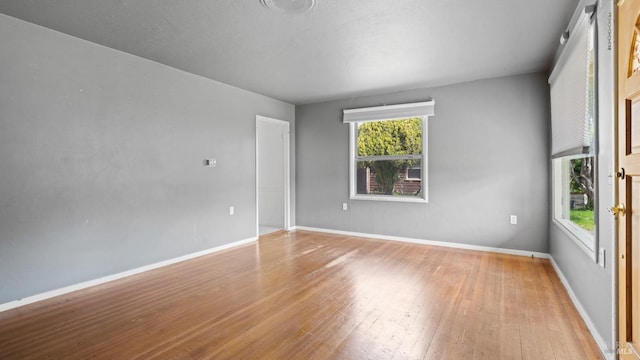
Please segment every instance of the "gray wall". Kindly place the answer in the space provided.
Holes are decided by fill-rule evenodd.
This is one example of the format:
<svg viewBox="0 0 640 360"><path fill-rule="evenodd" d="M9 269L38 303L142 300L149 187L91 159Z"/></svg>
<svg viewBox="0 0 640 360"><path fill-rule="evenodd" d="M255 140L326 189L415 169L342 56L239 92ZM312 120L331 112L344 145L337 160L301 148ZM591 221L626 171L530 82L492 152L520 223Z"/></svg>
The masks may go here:
<svg viewBox="0 0 640 360"><path fill-rule="evenodd" d="M471 82L455 85L300 106L296 106L297 170L297 225L303 226L432 240L548 253L549 199L549 149L549 91L546 74L538 73ZM424 204L349 200L348 151L348 125L341 123L342 109L426 100L429 96L435 99L435 116L430 118L428 126L429 204ZM512 213L518 216L518 225L510 225L509 217ZM350 210L342 211L342 202L350 203Z"/></svg>
<svg viewBox="0 0 640 360"><path fill-rule="evenodd" d="M615 173L613 167L613 76L613 51L608 49L608 15L613 12L613 1L598 1L598 79L599 83L598 100L599 111L598 126L597 185L598 189L597 208L598 212L597 231L599 247L606 250L605 269L596 264L592 257L579 248L554 221L550 225L550 252L559 267L602 338L610 349L614 343L614 325L613 282L615 271L614 221L606 209L614 204L613 189L611 174Z"/></svg>
<svg viewBox="0 0 640 360"><path fill-rule="evenodd" d="M296 110L292 105L206 79L5 16L0 14L0 203L0 304L16 299L255 236L256 223L255 192L255 122L257 114L293 122ZM218 162L217 168L204 168L203 160L214 156ZM229 216L230 205L235 206L236 215Z"/></svg>

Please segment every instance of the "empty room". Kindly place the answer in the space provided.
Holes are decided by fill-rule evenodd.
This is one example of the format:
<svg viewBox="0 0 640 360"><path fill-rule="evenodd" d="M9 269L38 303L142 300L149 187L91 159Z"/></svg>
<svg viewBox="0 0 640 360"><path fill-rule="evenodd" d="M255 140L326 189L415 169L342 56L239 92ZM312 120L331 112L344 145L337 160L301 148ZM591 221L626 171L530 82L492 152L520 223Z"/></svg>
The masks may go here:
<svg viewBox="0 0 640 360"><path fill-rule="evenodd" d="M402 0L236 0L232 1L118 0L0 0L0 359L640 359L640 271L635 204L640 198L640 126L634 125L640 105L640 0Z"/></svg>

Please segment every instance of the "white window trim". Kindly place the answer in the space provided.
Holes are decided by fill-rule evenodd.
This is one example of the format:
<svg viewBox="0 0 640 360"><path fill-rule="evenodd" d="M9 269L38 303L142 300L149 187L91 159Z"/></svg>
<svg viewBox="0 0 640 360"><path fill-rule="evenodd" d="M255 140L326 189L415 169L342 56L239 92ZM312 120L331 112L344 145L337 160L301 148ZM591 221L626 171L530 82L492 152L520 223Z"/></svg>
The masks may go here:
<svg viewBox="0 0 640 360"><path fill-rule="evenodd" d="M428 155L427 151L428 143L428 121L429 115L419 116L422 120L422 154L419 158L421 159L421 166L422 170L421 175L421 184L422 188L420 197L380 195L357 194L356 165L357 143L356 139L358 122L349 122L350 129L349 140L349 165L350 199L353 200L379 201L417 203L428 203ZM368 121L359 121L362 122L370 122Z"/></svg>
<svg viewBox="0 0 640 360"><path fill-rule="evenodd" d="M424 102L377 106L364 108L346 109L343 110L343 122L345 123L369 121L376 121L400 119L434 115L434 107L435 103L432 99Z"/></svg>
<svg viewBox="0 0 640 360"><path fill-rule="evenodd" d="M569 220L563 219L554 218L554 223L575 243L587 254L591 257L595 256L595 249L591 249L588 244L584 243L584 238L591 238L595 245L595 237L591 234L574 223Z"/></svg>

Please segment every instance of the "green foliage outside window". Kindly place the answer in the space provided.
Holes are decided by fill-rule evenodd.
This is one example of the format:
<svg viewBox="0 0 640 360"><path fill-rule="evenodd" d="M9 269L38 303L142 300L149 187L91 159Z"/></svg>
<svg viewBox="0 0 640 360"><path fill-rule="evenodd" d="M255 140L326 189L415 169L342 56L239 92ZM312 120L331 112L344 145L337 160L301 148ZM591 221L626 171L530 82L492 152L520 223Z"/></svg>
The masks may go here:
<svg viewBox="0 0 640 360"><path fill-rule="evenodd" d="M397 156L422 154L422 118L410 118L397 120L368 122L360 124L358 128L357 146L358 156ZM385 195L392 195L395 184L399 179L399 170L414 166L419 163L419 160L403 159L399 160L381 160L358 162L359 167L369 167L375 174L375 180Z"/></svg>
<svg viewBox="0 0 640 360"><path fill-rule="evenodd" d="M586 157L578 159L572 159L570 162L570 187L571 193L576 193L585 194L588 200L585 206L588 209L593 210L594 204L595 190L593 157Z"/></svg>
<svg viewBox="0 0 640 360"><path fill-rule="evenodd" d="M571 209L570 212L570 220L577 225L589 232L594 233L595 226L594 221L594 209Z"/></svg>

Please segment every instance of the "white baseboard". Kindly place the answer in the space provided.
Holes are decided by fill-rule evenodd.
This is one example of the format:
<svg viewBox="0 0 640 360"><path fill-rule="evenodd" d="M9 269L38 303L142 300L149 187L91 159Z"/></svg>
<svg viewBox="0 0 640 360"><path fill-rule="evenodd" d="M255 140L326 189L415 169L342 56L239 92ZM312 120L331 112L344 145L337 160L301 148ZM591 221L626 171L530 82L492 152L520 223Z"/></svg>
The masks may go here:
<svg viewBox="0 0 640 360"><path fill-rule="evenodd" d="M397 241L438 246L481 251L524 256L550 259L552 266L560 279L574 305L586 324L601 352L607 360L613 360L615 355L607 346L607 342L601 337L587 313L570 286L560 269L551 255L547 253L498 248L446 242L417 239L383 235L353 232L301 226L295 226L296 230L312 231L342 235L362 237L385 240Z"/></svg>
<svg viewBox="0 0 640 360"><path fill-rule="evenodd" d="M40 301L94 286L120 279L133 275L195 258L252 242L257 240L257 236L242 240L204 250L178 257L159 262L133 269L119 273L72 285L62 288L49 291L6 303L0 304L0 312L16 308Z"/></svg>
<svg viewBox="0 0 640 360"><path fill-rule="evenodd" d="M498 253L550 259L552 265L577 310L585 322L594 339L607 360L613 360L616 356L607 346L607 342L601 337L587 313L570 286L567 280L553 258L550 254L537 252L489 247L410 238L327 229L302 226L293 226L290 231L301 230L370 238L384 240L396 241L421 244L454 248ZM242 240L167 260L126 271L39 294L6 303L0 304L0 312L16 308L40 301L123 278L173 264L249 243L257 240L257 236Z"/></svg>
<svg viewBox="0 0 640 360"><path fill-rule="evenodd" d="M561 281L574 305L584 321L606 360L615 360L615 350L609 349L606 342L601 336L584 308L573 291L568 281L557 264L551 255L549 258L554 269Z"/></svg>
<svg viewBox="0 0 640 360"><path fill-rule="evenodd" d="M489 252L514 255L521 256L543 258L547 259L551 256L547 253L510 249L490 247L464 244L438 241L427 240L410 238L393 236L354 232L301 226L295 226L296 230L312 231L350 236L362 237L375 239L395 241L413 243L445 247Z"/></svg>

